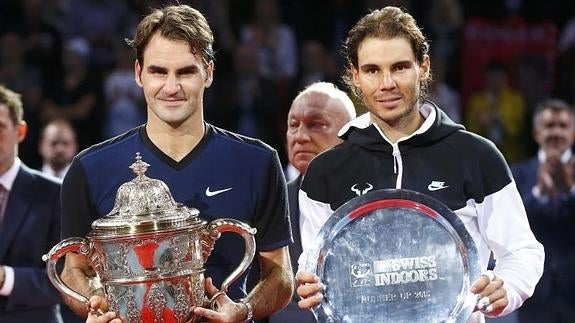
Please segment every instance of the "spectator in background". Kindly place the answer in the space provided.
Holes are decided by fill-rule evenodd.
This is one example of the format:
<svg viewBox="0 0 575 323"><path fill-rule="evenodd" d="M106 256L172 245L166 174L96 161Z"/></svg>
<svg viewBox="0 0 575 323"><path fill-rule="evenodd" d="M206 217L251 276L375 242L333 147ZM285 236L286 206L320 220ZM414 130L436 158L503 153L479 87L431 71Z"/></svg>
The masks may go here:
<svg viewBox="0 0 575 323"><path fill-rule="evenodd" d="M508 83L508 73L504 64L497 60L492 60L485 66L485 84L484 88L470 97L467 109L466 125L469 130L489 139L495 143L509 162L517 161L526 157L526 144L524 139L527 116L524 100L520 93L510 87Z"/></svg>
<svg viewBox="0 0 575 323"><path fill-rule="evenodd" d="M91 51L88 42L81 38L75 38L68 41L63 52L62 62L64 66L63 75L49 84L49 90L42 106L41 119L45 122L52 119L61 118L68 119L74 127L78 135L80 149L84 148L99 141L101 137L101 112L100 104L102 96L101 92L101 79L89 69L88 62Z"/></svg>
<svg viewBox="0 0 575 323"><path fill-rule="evenodd" d="M40 110L43 94L43 80L44 76L41 69L26 61L26 47L22 34L15 32L7 32L0 35L0 83L18 93L21 93L25 113L27 116L29 128L27 139L19 145L20 149L20 156L29 163L30 166L36 168L40 162L37 153L37 143L39 123L38 116Z"/></svg>
<svg viewBox="0 0 575 323"><path fill-rule="evenodd" d="M71 1L66 1L65 14L64 37L67 39L81 38L87 41L92 53L88 58L87 64L97 72L108 69L113 65L116 58L115 50L117 46L121 41L117 36L119 34L124 36L128 34L129 20L126 20L128 7L126 1L106 0L75 0Z"/></svg>
<svg viewBox="0 0 575 323"><path fill-rule="evenodd" d="M301 47L301 69L298 78L298 88L304 88L315 82L326 81L326 65L328 56L325 48L321 42L313 40L307 40Z"/></svg>
<svg viewBox="0 0 575 323"><path fill-rule="evenodd" d="M446 75L447 65L445 59L438 57L434 59L434 71L429 93L429 99L436 104L456 123L460 123L462 114L460 97L458 92L446 83Z"/></svg>
<svg viewBox="0 0 575 323"><path fill-rule="evenodd" d="M290 81L296 77L298 63L297 56L298 51L294 32L291 27L281 22L280 13L278 6L277 0L256 0L254 8L254 18L253 22L243 27L241 31L241 42L251 44L257 48L257 53L259 62L258 67L262 77L277 81L285 80Z"/></svg>
<svg viewBox="0 0 575 323"><path fill-rule="evenodd" d="M571 294L575 287L575 275L572 270L575 266L575 255L572 250L575 245L575 236L572 231L575 226L575 217L572 213L575 209L575 159L572 152L572 147L575 141L575 111L566 102L556 99L550 99L540 103L533 117L533 136L540 149L535 157L512 166L512 171L518 188L524 202L531 227L539 241L545 246L546 255L545 268L543 275L533 296L520 308L519 317L521 323L550 322L571 322L575 316L575 302Z"/></svg>
<svg viewBox="0 0 575 323"><path fill-rule="evenodd" d="M64 119L56 119L48 123L41 131L39 145L38 149L43 161L42 168L42 172L59 178L63 178L67 171L71 163L73 158L78 152L78 145L75 131L70 123Z"/></svg>
<svg viewBox="0 0 575 323"><path fill-rule="evenodd" d="M116 64L113 70L109 73L105 79L103 88L106 105L105 119L102 130L104 138L108 138L113 137L122 133L145 122L145 112L142 107L143 101L143 96L141 91L134 79L133 64L134 60L131 48L124 46L120 46L117 51L117 55Z"/></svg>
<svg viewBox="0 0 575 323"><path fill-rule="evenodd" d="M431 0L430 7L427 13L427 26L429 29L429 36L433 45L433 50L432 54L435 64L439 58L451 62L459 56L460 33L464 22L463 8L460 0Z"/></svg>
<svg viewBox="0 0 575 323"><path fill-rule="evenodd" d="M60 184L53 179L27 167L18 157L18 145L26 137L27 125L23 118L23 109L20 95L0 85L0 322L21 323L60 323L58 305L62 300L59 294L50 282L46 273L45 264L40 257L60 240Z"/></svg>
<svg viewBox="0 0 575 323"><path fill-rule="evenodd" d="M214 79L214 91L220 94L217 100L213 100L212 105L205 108L206 119L224 128L233 130L241 134L260 139L276 149L281 153L284 146L279 123L285 123L285 118L280 107L280 102L273 81L262 76L259 72L259 60L256 47L250 44L239 44L234 53L234 72L231 76ZM280 160L285 161L285 156Z"/></svg>
<svg viewBox="0 0 575 323"><path fill-rule="evenodd" d="M288 183L288 197L290 213L290 218L294 243L289 246L292 268L294 275L297 269L297 262L302 250L300 230L298 194L300 183L310 161L317 155L341 142L337 135L340 128L355 117L356 113L351 99L342 91L337 88L333 83L319 82L310 85L297 95L293 102L287 118L287 130L286 134L288 155L290 163L299 171L300 175ZM282 310L270 316L269 323L289 323L296 322L301 323L316 322L311 311L299 309L297 304L299 297L294 293L291 302Z"/></svg>

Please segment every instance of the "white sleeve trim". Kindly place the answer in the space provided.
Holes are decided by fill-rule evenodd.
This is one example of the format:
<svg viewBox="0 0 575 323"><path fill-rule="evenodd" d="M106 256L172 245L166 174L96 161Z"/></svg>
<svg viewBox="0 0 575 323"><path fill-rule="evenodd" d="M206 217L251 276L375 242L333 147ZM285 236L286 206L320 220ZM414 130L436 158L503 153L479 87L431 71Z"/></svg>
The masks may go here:
<svg viewBox="0 0 575 323"><path fill-rule="evenodd" d="M503 279L509 303L501 315L505 315L520 307L525 300L531 296L543 272L544 254L543 246L538 242L530 228L523 203L513 181L499 191L485 197L483 202L477 204L478 220L478 226L481 235L487 246L477 246L481 249L487 247L493 252L496 263L494 271L497 276Z"/></svg>
<svg viewBox="0 0 575 323"><path fill-rule="evenodd" d="M299 222L301 237L301 242L303 251L298 260L298 271L302 271L306 261L308 252L314 240L318 234L322 226L333 213L329 204L316 201L309 198L306 192L300 190L298 194L300 215Z"/></svg>

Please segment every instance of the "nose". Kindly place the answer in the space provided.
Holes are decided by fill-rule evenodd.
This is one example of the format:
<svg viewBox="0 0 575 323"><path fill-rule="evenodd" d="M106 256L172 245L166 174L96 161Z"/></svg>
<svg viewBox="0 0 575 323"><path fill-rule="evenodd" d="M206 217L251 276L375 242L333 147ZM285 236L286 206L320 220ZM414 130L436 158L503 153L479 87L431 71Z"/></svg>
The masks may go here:
<svg viewBox="0 0 575 323"><path fill-rule="evenodd" d="M164 91L168 94L174 94L180 91L180 82L179 78L175 75L168 75L165 82L164 87Z"/></svg>
<svg viewBox="0 0 575 323"><path fill-rule="evenodd" d="M380 88L383 90L387 90L395 88L395 82L393 78L391 73L387 71L384 71L382 74L381 82L380 84Z"/></svg>
<svg viewBox="0 0 575 323"><path fill-rule="evenodd" d="M301 125L294 129L294 135L293 133L294 139L294 141L299 143L306 142L310 140L310 136L308 131L305 126Z"/></svg>

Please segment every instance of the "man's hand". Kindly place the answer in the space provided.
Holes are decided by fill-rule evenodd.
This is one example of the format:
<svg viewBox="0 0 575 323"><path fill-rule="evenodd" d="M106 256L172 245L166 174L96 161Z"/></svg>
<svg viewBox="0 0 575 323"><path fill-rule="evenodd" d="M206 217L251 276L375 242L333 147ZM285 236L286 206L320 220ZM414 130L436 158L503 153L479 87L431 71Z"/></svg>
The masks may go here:
<svg viewBox="0 0 575 323"><path fill-rule="evenodd" d="M98 296L92 296L89 301L89 311L86 323L123 323L122 319L116 317L116 312L109 312L103 313L102 308L103 306L107 306L105 298Z"/></svg>
<svg viewBox="0 0 575 323"><path fill-rule="evenodd" d="M95 271L91 267L87 258L72 252L66 253L66 255L64 268L61 275L62 281L68 286L87 298L89 298L94 295L104 296L103 290L91 283L96 275ZM79 301L63 293L63 298L70 308L79 316L86 317L88 313L88 309L85 303ZM100 308L107 312L107 304L102 303Z"/></svg>
<svg viewBox="0 0 575 323"><path fill-rule="evenodd" d="M297 288L297 294L302 299L298 302L298 306L302 309L310 309L320 304L323 299L323 295L322 293L324 286L316 275L306 272L299 272L296 274Z"/></svg>
<svg viewBox="0 0 575 323"><path fill-rule="evenodd" d="M215 299L216 310L209 309L201 307L195 307L193 310L195 314L209 319L209 322L220 323L236 323L245 321L248 315L248 310L244 304L233 302L226 294L222 293ZM205 289L207 295L210 299L220 291L213 285L212 279L208 277L205 281Z"/></svg>
<svg viewBox="0 0 575 323"><path fill-rule="evenodd" d="M575 159L566 164L562 162L558 154L549 153L546 158L545 162L540 165L538 172L538 180L537 185L541 193L550 197L550 198L554 198L561 194L568 193L573 185L573 176L575 165Z"/></svg>
<svg viewBox="0 0 575 323"><path fill-rule="evenodd" d="M504 284L503 280L495 276L494 271L486 271L475 281L471 287L471 292L478 295L477 296L478 301L475 310L479 310L484 313L495 316L501 313L508 304L507 294L506 290L503 286Z"/></svg>

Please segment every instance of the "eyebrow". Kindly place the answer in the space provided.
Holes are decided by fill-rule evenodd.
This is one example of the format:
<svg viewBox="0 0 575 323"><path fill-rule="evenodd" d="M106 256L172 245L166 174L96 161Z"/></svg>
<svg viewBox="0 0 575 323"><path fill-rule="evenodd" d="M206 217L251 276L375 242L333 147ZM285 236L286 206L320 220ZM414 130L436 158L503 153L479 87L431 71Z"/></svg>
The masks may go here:
<svg viewBox="0 0 575 323"><path fill-rule="evenodd" d="M195 65L190 65L178 69L177 68L176 73L180 74L181 73L189 73L194 72L198 70L198 67ZM167 68L155 65L151 65L147 67L148 72L156 72L167 73L168 69Z"/></svg>
<svg viewBox="0 0 575 323"><path fill-rule="evenodd" d="M398 61L391 64L391 67L402 66L411 66L414 64L413 61L409 60L401 60L403 61ZM360 68L363 69L375 68L379 68L379 66L378 64L368 63L367 64L361 65Z"/></svg>

